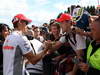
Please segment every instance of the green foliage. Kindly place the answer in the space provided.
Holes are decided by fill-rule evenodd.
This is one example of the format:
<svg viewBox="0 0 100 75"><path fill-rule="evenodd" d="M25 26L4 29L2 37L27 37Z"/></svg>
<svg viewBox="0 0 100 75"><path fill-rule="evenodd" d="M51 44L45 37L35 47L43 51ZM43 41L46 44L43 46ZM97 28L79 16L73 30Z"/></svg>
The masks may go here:
<svg viewBox="0 0 100 75"><path fill-rule="evenodd" d="M96 15L96 11L95 13L96 9L95 6L88 6L83 8L88 11L91 15ZM64 13L70 13L70 6L69 8L68 6L67 11L65 9ZM59 13L60 14L56 17L59 18L60 16L63 12ZM73 9L76 7L73 5L71 7ZM72 10L71 9L71 11L72 11Z"/></svg>
<svg viewBox="0 0 100 75"><path fill-rule="evenodd" d="M95 15L96 14L95 10L96 12L95 6L87 6L86 9L91 15Z"/></svg>

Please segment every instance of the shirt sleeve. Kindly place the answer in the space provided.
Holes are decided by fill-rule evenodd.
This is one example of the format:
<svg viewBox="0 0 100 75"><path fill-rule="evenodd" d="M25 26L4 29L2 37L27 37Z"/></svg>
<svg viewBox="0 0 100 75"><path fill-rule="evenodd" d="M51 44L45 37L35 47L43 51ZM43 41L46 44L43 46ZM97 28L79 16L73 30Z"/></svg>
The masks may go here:
<svg viewBox="0 0 100 75"><path fill-rule="evenodd" d="M86 37L84 36L82 36L78 34L76 34L76 42L77 40L76 46L76 50L85 49L86 47Z"/></svg>
<svg viewBox="0 0 100 75"><path fill-rule="evenodd" d="M84 15L85 14L89 16L92 16L88 13L90 12L87 12L85 9L84 11Z"/></svg>
<svg viewBox="0 0 100 75"><path fill-rule="evenodd" d="M62 43L65 43L66 41L66 40L65 36L63 36L58 40Z"/></svg>
<svg viewBox="0 0 100 75"><path fill-rule="evenodd" d="M23 55L28 53L33 50L32 49L30 42L25 35L24 37L20 37L19 40L19 45L21 49Z"/></svg>

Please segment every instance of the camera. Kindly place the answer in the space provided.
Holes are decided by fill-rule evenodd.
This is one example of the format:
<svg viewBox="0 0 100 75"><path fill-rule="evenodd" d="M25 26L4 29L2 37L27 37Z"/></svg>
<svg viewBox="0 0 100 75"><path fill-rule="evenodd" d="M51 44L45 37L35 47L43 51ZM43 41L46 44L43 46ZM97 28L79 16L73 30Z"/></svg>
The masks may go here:
<svg viewBox="0 0 100 75"><path fill-rule="evenodd" d="M78 58L75 56L72 60L73 63L75 64L79 64L82 60L79 58Z"/></svg>

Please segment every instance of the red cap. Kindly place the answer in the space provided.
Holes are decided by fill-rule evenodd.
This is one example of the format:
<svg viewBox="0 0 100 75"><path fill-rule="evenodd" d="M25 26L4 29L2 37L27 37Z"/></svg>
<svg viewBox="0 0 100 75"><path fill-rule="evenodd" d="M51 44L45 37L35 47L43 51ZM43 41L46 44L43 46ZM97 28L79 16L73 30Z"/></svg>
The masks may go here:
<svg viewBox="0 0 100 75"><path fill-rule="evenodd" d="M68 14L63 13L65 14L61 14L60 18L56 19L57 22L62 22L66 20L72 20L72 16Z"/></svg>
<svg viewBox="0 0 100 75"><path fill-rule="evenodd" d="M100 7L100 5L96 6L99 7Z"/></svg>
<svg viewBox="0 0 100 75"><path fill-rule="evenodd" d="M14 23L20 20L24 20L30 23L31 22L33 21L29 19L22 14L18 14L15 16L14 17L12 21Z"/></svg>

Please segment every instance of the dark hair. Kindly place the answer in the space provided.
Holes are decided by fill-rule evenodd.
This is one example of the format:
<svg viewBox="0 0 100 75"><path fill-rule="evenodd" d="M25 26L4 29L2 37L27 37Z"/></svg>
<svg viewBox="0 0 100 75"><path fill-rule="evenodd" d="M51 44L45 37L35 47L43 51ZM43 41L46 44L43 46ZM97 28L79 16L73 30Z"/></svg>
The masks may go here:
<svg viewBox="0 0 100 75"><path fill-rule="evenodd" d="M5 28L5 27L9 28L7 29L10 30L9 26L7 24L1 23L0 24L0 32L2 32Z"/></svg>
<svg viewBox="0 0 100 75"><path fill-rule="evenodd" d="M10 30L9 26L7 24L1 23L0 24L0 40L4 41L5 39L2 34L3 30L5 30L6 26L8 29L9 30Z"/></svg>
<svg viewBox="0 0 100 75"><path fill-rule="evenodd" d="M76 8L81 8L81 6L79 5L77 5Z"/></svg>
<svg viewBox="0 0 100 75"><path fill-rule="evenodd" d="M55 22L52 24L51 24L49 28L51 32L51 27L54 26L58 27L56 28L60 30L60 26L59 23Z"/></svg>
<svg viewBox="0 0 100 75"><path fill-rule="evenodd" d="M32 25L32 27L35 27L35 25Z"/></svg>
<svg viewBox="0 0 100 75"><path fill-rule="evenodd" d="M51 19L50 22L49 26L50 25L53 24L55 21L55 19Z"/></svg>
<svg viewBox="0 0 100 75"><path fill-rule="evenodd" d="M12 19L13 27L16 28L18 27L18 22L19 20L15 22L13 21L16 19Z"/></svg>
<svg viewBox="0 0 100 75"><path fill-rule="evenodd" d="M18 22L14 22L16 23L13 23L13 27L16 28L18 28Z"/></svg>
<svg viewBox="0 0 100 75"><path fill-rule="evenodd" d="M43 26L46 27L48 26L48 23L43 23Z"/></svg>

